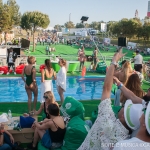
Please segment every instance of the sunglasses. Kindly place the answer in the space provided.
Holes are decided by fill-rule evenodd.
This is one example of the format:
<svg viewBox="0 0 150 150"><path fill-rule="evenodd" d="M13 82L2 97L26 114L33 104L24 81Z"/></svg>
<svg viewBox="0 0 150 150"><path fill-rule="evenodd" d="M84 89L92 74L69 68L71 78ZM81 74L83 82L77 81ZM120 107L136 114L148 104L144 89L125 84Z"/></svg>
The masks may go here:
<svg viewBox="0 0 150 150"><path fill-rule="evenodd" d="M48 99L48 96L43 96L44 99Z"/></svg>

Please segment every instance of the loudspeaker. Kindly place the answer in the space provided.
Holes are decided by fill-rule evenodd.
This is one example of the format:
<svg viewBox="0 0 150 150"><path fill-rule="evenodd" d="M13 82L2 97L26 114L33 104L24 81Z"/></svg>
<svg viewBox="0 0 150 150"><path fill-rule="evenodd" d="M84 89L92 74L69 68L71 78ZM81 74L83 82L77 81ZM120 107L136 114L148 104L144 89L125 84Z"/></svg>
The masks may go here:
<svg viewBox="0 0 150 150"><path fill-rule="evenodd" d="M30 44L30 41L26 39L23 39L22 37L21 42L21 48L29 48Z"/></svg>
<svg viewBox="0 0 150 150"><path fill-rule="evenodd" d="M18 54L16 55L18 56L19 55L20 57L20 48L18 47L12 47L13 51ZM7 52L9 52L9 49L7 49Z"/></svg>
<svg viewBox="0 0 150 150"><path fill-rule="evenodd" d="M13 51L17 53L17 55L20 55L20 48L13 48Z"/></svg>
<svg viewBox="0 0 150 150"><path fill-rule="evenodd" d="M126 42L127 44L126 38L127 37L118 37L118 46L126 47Z"/></svg>

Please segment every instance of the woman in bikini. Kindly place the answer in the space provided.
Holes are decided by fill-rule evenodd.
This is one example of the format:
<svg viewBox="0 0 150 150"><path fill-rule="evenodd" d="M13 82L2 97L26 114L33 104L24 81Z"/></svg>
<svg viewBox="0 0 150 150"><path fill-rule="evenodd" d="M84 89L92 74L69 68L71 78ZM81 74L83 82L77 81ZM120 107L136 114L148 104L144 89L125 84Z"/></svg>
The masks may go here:
<svg viewBox="0 0 150 150"><path fill-rule="evenodd" d="M53 76L55 80L56 78L56 74L51 66L50 60L48 59L46 59L45 62L45 69L42 70L41 75L41 83L42 81L41 88L41 103L45 102L45 99L43 97L44 93L48 91L51 91L53 94L53 89L52 78Z"/></svg>
<svg viewBox="0 0 150 150"><path fill-rule="evenodd" d="M25 83L25 87L28 97L28 110L30 113L31 109L32 95L32 91L34 95L34 100L33 111L37 110L36 109L37 100L38 92L38 87L36 83L36 70L34 65L36 61L35 58L36 57L31 56L30 57L29 56L27 60L28 64L28 65L25 66L23 71L22 74L22 78ZM24 75L26 76L26 80L25 81Z"/></svg>

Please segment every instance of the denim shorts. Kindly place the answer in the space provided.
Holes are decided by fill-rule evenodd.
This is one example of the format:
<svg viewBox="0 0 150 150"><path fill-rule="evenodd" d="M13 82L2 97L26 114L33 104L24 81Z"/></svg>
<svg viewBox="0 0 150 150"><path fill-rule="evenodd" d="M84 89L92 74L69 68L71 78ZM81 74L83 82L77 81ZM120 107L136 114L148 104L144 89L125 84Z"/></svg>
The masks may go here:
<svg viewBox="0 0 150 150"><path fill-rule="evenodd" d="M51 148L52 143L51 140L49 132L49 130L46 130L46 131L41 140L42 145L47 148Z"/></svg>

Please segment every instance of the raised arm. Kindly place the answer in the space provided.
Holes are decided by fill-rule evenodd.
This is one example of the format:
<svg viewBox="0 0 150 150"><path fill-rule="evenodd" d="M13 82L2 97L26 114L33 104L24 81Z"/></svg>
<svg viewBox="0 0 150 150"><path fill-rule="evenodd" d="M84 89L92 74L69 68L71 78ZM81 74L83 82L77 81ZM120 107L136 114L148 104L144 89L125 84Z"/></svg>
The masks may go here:
<svg viewBox="0 0 150 150"><path fill-rule="evenodd" d="M36 114L34 115L39 115L42 111L44 107L44 103L43 102L40 106L39 110L34 112Z"/></svg>
<svg viewBox="0 0 150 150"><path fill-rule="evenodd" d="M122 53L122 49L120 49L118 53L115 54L112 60L112 62L106 74L105 80L104 83L102 95L101 100L106 100L104 99L110 98L112 85L113 83L113 77L116 65L116 64L125 54Z"/></svg>

